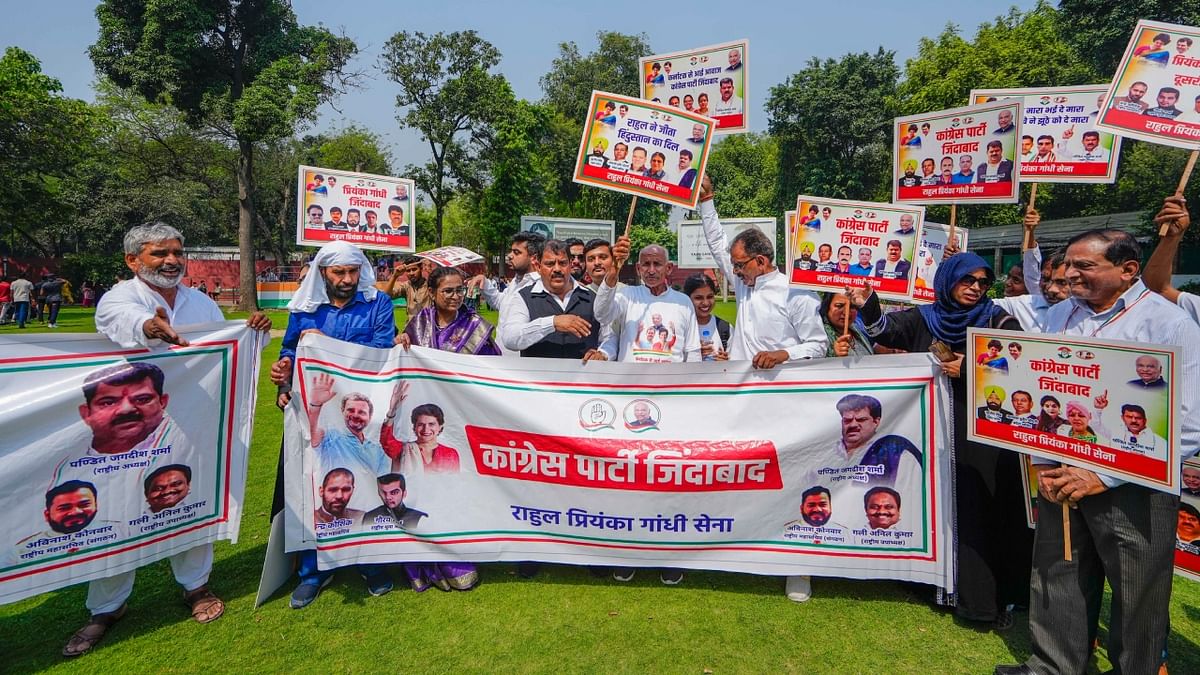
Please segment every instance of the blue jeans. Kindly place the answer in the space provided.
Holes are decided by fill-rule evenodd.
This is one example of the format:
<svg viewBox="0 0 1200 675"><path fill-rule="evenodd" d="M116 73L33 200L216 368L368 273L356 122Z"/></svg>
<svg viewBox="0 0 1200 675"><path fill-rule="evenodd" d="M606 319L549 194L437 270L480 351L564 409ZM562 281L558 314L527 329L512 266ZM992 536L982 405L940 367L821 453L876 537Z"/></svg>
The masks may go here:
<svg viewBox="0 0 1200 675"><path fill-rule="evenodd" d="M24 328L29 315L30 306L30 302L25 301L23 302L15 302L16 308L16 321L19 328Z"/></svg>
<svg viewBox="0 0 1200 675"><path fill-rule="evenodd" d="M298 567L297 571L301 585L306 584L320 585L337 570L333 569L319 570L317 566L317 556L315 550L306 550L298 553ZM369 580L377 576L386 574L386 564L363 564L355 566L363 578Z"/></svg>

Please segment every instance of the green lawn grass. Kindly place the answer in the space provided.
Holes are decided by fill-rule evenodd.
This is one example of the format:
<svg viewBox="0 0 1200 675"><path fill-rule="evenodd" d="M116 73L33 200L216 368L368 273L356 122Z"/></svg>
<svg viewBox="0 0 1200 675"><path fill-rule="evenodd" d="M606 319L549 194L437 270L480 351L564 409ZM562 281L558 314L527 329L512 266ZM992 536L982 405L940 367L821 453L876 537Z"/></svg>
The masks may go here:
<svg viewBox="0 0 1200 675"><path fill-rule="evenodd" d="M663 587L653 572L643 570L631 584L593 578L585 568L546 566L536 581L519 580L509 564L481 565L483 583L470 593L412 592L404 588L379 598L369 597L362 581L351 572L341 572L315 603L301 612L288 608L289 584L257 611L252 609L268 533L268 519L282 420L263 369L239 544L218 543L211 586L229 605L225 617L204 627L192 621L165 560L140 569L128 614L94 651L76 662L57 656L68 637L87 619L82 584L0 608L0 672L335 672L706 673L828 672L845 673L990 673L995 663L1022 662L1030 650L1024 613L1005 635L975 630L895 582L816 579L813 600L801 605L787 601L779 577L690 571L681 586ZM1200 584L1176 577L1171 608L1170 666L1173 673L1200 673ZM69 307L60 318L61 332L92 330L91 312ZM1108 670L1102 647L1092 670ZM267 348L268 361L278 353L278 338ZM276 312L276 326L282 328L286 315ZM719 310L732 319L732 302ZM17 332L5 325L0 334Z"/></svg>

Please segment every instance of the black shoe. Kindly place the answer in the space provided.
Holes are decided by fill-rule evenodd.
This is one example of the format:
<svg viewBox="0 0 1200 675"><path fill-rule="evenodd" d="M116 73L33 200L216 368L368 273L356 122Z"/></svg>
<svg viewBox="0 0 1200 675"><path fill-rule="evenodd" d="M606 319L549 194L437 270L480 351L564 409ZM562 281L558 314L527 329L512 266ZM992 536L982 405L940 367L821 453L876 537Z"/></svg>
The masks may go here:
<svg viewBox="0 0 1200 675"><path fill-rule="evenodd" d="M994 670L994 675L1037 675L1036 672L1024 664L1019 664L1015 665L997 665Z"/></svg>
<svg viewBox="0 0 1200 675"><path fill-rule="evenodd" d="M588 566L588 570L593 577L600 579L606 579L612 571L610 567L606 566Z"/></svg>
<svg viewBox="0 0 1200 675"><path fill-rule="evenodd" d="M518 576L524 579L531 579L537 576L540 569L540 563L536 562L521 562L517 564L517 572Z"/></svg>

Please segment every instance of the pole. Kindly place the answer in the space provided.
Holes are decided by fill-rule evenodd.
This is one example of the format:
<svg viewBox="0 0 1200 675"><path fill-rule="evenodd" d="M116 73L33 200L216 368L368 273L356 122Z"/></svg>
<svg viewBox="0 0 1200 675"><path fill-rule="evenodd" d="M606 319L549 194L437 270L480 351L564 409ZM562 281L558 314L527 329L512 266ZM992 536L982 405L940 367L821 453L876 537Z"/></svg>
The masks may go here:
<svg viewBox="0 0 1200 675"><path fill-rule="evenodd" d="M627 218L624 234L625 236L629 236L639 196L635 195L632 198Z"/></svg>
<svg viewBox="0 0 1200 675"><path fill-rule="evenodd" d="M843 330L842 335L844 336L849 334L850 314L850 310L853 305L849 294L846 295L847 301L847 305L844 314Z"/></svg>
<svg viewBox="0 0 1200 675"><path fill-rule="evenodd" d="M1179 183L1175 192L1176 197L1182 196L1197 161L1198 156L1200 156L1200 149L1195 149L1190 152L1189 158L1180 179ZM1164 223L1160 226L1159 233L1160 237L1165 236L1169 229L1169 223Z"/></svg>
<svg viewBox="0 0 1200 675"><path fill-rule="evenodd" d="M955 231L956 227L957 208L957 204L951 204L950 210L948 240L951 244L956 241Z"/></svg>
<svg viewBox="0 0 1200 675"><path fill-rule="evenodd" d="M1031 184L1031 185L1029 202L1026 213L1034 211L1038 184L1036 183ZM1022 245L1022 251L1027 250L1031 248L1031 238L1029 230L1025 230Z"/></svg>
<svg viewBox="0 0 1200 675"><path fill-rule="evenodd" d="M1070 526L1070 508L1068 502L1064 500L1062 504L1062 516L1064 544L1064 561L1072 561Z"/></svg>

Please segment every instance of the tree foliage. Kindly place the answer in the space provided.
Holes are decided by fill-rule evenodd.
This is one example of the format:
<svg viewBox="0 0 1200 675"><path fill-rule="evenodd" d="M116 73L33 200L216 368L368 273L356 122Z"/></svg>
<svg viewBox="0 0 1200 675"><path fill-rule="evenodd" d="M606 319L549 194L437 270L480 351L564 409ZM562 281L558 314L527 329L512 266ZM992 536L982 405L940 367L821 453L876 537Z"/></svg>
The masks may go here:
<svg viewBox="0 0 1200 675"><path fill-rule="evenodd" d="M1081 58L1095 71L1103 75L1103 80L1110 80L1127 45L1138 20L1145 19L1195 26L1200 25L1200 4L1194 0L1123 0L1116 2L1109 0L1060 0L1059 5L1063 29L1058 37L1073 46Z"/></svg>
<svg viewBox="0 0 1200 675"><path fill-rule="evenodd" d="M777 139L779 166L775 206L778 213L793 207L799 193L856 199L886 199L890 194L891 121L894 115L893 102L899 73L892 52L880 49L874 53L849 54L838 60L812 58L805 68L771 89L766 106L770 133Z"/></svg>
<svg viewBox="0 0 1200 675"><path fill-rule="evenodd" d="M238 241L240 252L239 284L246 289L255 284L254 265L255 194L253 161L255 143L288 137L299 127L313 119L319 106L333 98L347 82L345 68L357 49L352 40L334 35L323 28L299 25L289 3L282 0L215 0L199 3L188 0L104 0L96 10L101 33L88 51L98 71L121 87L130 88L150 101L168 103L181 111L192 126L215 129L237 148ZM256 303L255 293L241 293L243 309L252 309Z"/></svg>
<svg viewBox="0 0 1200 675"><path fill-rule="evenodd" d="M489 72L500 62L500 51L473 31L429 34L402 31L388 39L381 57L381 70L401 88L396 100L400 125L418 130L429 145L432 159L422 166L409 166L406 171L435 206L434 230L436 242L441 245L446 205L466 188L481 188L481 168L477 161L489 138L491 123L508 112L500 104L513 98L511 89L503 75Z"/></svg>

